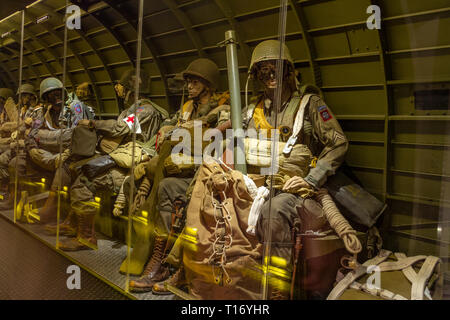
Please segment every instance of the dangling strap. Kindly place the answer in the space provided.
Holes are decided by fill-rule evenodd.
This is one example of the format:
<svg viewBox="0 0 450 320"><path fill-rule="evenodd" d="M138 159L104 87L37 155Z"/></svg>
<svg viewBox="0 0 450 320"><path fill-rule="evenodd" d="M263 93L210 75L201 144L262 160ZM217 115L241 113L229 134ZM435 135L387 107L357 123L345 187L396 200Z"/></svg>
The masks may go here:
<svg viewBox="0 0 450 320"><path fill-rule="evenodd" d="M292 135L289 138L282 152L286 155L290 153L297 140L300 133L303 127L305 111L310 99L313 95L311 94L307 94L301 98L301 103L298 111L297 112L294 124L293 129Z"/></svg>

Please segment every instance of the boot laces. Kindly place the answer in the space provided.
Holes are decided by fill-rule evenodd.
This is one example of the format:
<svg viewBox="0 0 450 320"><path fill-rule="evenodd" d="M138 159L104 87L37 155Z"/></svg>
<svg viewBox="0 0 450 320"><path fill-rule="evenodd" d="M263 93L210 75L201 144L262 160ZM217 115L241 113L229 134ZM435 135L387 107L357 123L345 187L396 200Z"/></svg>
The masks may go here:
<svg viewBox="0 0 450 320"><path fill-rule="evenodd" d="M154 246L153 253L150 260L145 268L145 269L142 275L146 276L151 272L155 265L161 262L164 248L165 244L163 238L157 237L155 240L155 244Z"/></svg>
<svg viewBox="0 0 450 320"><path fill-rule="evenodd" d="M166 283L168 284L176 287L184 277L184 269L182 265L169 279L167 279Z"/></svg>

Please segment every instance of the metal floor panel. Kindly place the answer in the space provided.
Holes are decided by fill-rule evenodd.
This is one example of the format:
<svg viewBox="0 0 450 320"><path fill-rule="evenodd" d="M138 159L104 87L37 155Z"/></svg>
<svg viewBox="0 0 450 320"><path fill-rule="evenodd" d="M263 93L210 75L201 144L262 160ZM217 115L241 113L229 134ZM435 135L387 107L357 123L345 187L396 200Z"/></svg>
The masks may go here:
<svg viewBox="0 0 450 320"><path fill-rule="evenodd" d="M58 251L71 258L79 265L93 273L99 278L116 286L125 291L126 280L126 276L119 273L120 267L127 254L127 250L126 245L120 245L114 240L105 238L102 234L98 234L98 250L86 250L74 252L66 252ZM20 227L31 232L56 250L56 237L47 235L41 231L39 226L30 224L18 223ZM173 295L154 295L151 293L130 293L131 296L139 300L174 300L179 298ZM1 215L12 221L13 221L13 210L0 212ZM130 275L130 280L139 278ZM21 261L20 256L14 259ZM59 256L67 261L68 260L57 254ZM5 242L10 244L10 241ZM69 266L72 263L68 262Z"/></svg>
<svg viewBox="0 0 450 320"><path fill-rule="evenodd" d="M0 219L0 300L7 300L125 300L127 297L81 268L80 279L81 289L68 290L67 279L71 276L66 273L68 266L73 265L73 263L31 236L4 219Z"/></svg>

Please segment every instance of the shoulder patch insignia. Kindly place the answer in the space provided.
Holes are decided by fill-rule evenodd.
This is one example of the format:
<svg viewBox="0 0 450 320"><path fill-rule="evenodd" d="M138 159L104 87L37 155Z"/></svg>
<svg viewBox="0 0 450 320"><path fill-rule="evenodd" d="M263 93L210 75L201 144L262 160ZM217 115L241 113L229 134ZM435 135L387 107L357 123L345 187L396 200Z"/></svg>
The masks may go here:
<svg viewBox="0 0 450 320"><path fill-rule="evenodd" d="M318 108L321 117L324 122L326 122L333 118L329 112L326 106L322 106Z"/></svg>
<svg viewBox="0 0 450 320"><path fill-rule="evenodd" d="M139 107L136 111L137 114L141 113L144 109L144 107Z"/></svg>
<svg viewBox="0 0 450 320"><path fill-rule="evenodd" d="M75 112L80 113L82 112L81 106L78 104L74 107Z"/></svg>

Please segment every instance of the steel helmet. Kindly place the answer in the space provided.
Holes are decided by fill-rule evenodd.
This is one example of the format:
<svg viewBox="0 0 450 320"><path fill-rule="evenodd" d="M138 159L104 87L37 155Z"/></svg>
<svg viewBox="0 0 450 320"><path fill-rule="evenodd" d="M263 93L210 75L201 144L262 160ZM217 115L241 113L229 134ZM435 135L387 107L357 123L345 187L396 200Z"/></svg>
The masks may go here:
<svg viewBox="0 0 450 320"><path fill-rule="evenodd" d="M59 89L63 89L63 85L61 81L59 79L52 77L50 77L43 80L40 85L40 99L43 100L43 95L53 90Z"/></svg>
<svg viewBox="0 0 450 320"><path fill-rule="evenodd" d="M14 96L14 94L12 90L8 88L0 88L0 97L4 99L4 100L8 100L7 99Z"/></svg>
<svg viewBox="0 0 450 320"><path fill-rule="evenodd" d="M257 63L264 61L273 60L278 60L280 57L280 42L277 40L267 40L258 44L255 48L253 52L249 69L249 73L254 76L256 71L255 72L255 67ZM290 54L288 47L283 43L284 50L283 54L282 59L288 62L291 66L293 71L294 67L294 63Z"/></svg>
<svg viewBox="0 0 450 320"><path fill-rule="evenodd" d="M37 99L37 96L34 89L34 86L31 84L25 83L27 84L22 84L20 88L17 91L17 97L18 95L26 93L31 94L35 96Z"/></svg>
<svg viewBox="0 0 450 320"><path fill-rule="evenodd" d="M211 88L216 89L218 88L220 80L220 72L218 67L216 63L209 59L203 58L199 58L201 59L197 59L190 63L186 70L181 73L184 79L190 75L199 77L203 79L208 83Z"/></svg>
<svg viewBox="0 0 450 320"><path fill-rule="evenodd" d="M136 78L136 69L132 68L125 71L122 75L118 83L122 85L127 89L133 91L135 90ZM141 69L140 72L140 82L139 93L142 94L146 94L146 95L150 94L150 88L151 80L149 76L145 70Z"/></svg>

